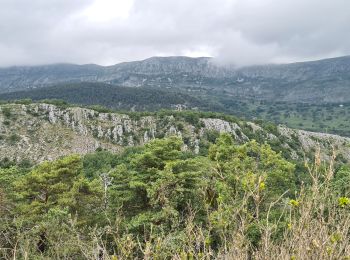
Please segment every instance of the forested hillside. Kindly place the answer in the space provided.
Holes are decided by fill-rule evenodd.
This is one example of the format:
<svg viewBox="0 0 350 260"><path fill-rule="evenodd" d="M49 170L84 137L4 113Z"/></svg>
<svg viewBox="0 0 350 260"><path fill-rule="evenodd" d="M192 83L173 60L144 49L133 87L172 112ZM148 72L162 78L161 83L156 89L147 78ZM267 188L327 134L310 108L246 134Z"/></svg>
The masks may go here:
<svg viewBox="0 0 350 260"><path fill-rule="evenodd" d="M179 137L156 139L142 146L129 148L118 154L100 150L83 156L74 154L52 161L47 161L34 166L28 164L3 161L0 170L0 257L7 259L204 259L346 259L350 256L350 193L347 184L350 180L350 170L348 166L334 162L335 155L326 161L321 160L318 149L313 156L314 160L307 162L301 167L274 152L268 144L261 144L253 140L238 144L228 132L213 138L208 150L201 154L183 149L184 143Z"/></svg>
<svg viewBox="0 0 350 260"><path fill-rule="evenodd" d="M55 86L24 91L13 92L0 95L0 100L7 100L30 99L34 101L38 101L54 99L58 99L72 104L85 105L98 105L110 108L122 110L153 111L165 108L176 108L178 104L181 107L187 107L191 108L196 107L204 108L208 106L200 97L195 97L185 92L169 90L170 89L152 88L138 88L120 87L103 83L90 83L86 82L82 83L60 84Z"/></svg>

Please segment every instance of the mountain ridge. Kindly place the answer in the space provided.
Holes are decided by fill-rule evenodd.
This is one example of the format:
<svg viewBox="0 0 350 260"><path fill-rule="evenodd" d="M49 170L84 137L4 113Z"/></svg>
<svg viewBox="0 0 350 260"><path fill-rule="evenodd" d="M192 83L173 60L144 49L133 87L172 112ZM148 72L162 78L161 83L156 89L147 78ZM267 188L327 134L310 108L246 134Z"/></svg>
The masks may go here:
<svg viewBox="0 0 350 260"><path fill-rule="evenodd" d="M83 65L65 64L29 67L16 67L0 69L0 93L11 92L26 89L43 87L63 83L86 82L98 82L127 87L156 87L178 89L187 91L198 90L206 91L213 90L219 93L237 98L252 98L257 100L316 103L321 102L343 102L350 101L350 56L341 57L315 61L275 65L262 65L239 68L231 66L220 66L214 63L212 58L194 58L179 56L171 57L154 57L140 61L127 62L105 67L91 64Z"/></svg>
<svg viewBox="0 0 350 260"><path fill-rule="evenodd" d="M266 142L271 145L273 149L291 159L304 158L305 154L312 154L316 149L321 148L323 158L329 158L329 153L333 148L337 150L341 160L350 161L350 138L342 137L335 135L316 133L281 126L268 125L239 120L232 117L224 117L213 114L205 114L198 112L177 112L173 111L150 114L130 114L103 112L95 110L73 106L63 107L45 103L34 103L30 104L0 104L0 160L6 158L18 161L27 159L36 162L51 160L73 153L85 154L100 149L104 149L116 152L120 151L127 147L142 145L156 138L175 135L183 139L185 144L183 148L192 151L197 154L208 148L210 143L221 133L229 133L240 144L254 139L262 143Z"/></svg>
<svg viewBox="0 0 350 260"><path fill-rule="evenodd" d="M103 65L95 63L86 63L78 64L80 63L62 62L52 63L32 65L20 65L4 66L0 66L0 69L22 68L45 67L61 65L88 66L93 66L107 68L125 64L141 62L146 62L150 60L160 60L165 59L165 60L182 58L190 60L216 60L216 57L205 56L193 57L182 55L174 55L172 56L152 56L148 58L138 60L130 61L124 61L109 65ZM223 66L228 66L235 67L241 69L249 67L272 66L270 67L282 65L302 64L313 63L334 61L350 59L350 55L339 56L333 57L323 58L312 60L300 61L280 63L269 63L252 65L238 66L234 65L234 63L214 62L216 64Z"/></svg>

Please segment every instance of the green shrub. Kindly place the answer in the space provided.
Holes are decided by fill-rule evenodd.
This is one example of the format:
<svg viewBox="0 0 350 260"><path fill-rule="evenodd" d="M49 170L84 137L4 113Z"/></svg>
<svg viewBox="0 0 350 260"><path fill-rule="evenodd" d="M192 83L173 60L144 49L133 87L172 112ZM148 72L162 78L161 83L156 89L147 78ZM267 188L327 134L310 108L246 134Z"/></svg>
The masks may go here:
<svg viewBox="0 0 350 260"><path fill-rule="evenodd" d="M2 107L2 112L5 117L5 118L10 119L12 115L11 110L11 108L9 107Z"/></svg>
<svg viewBox="0 0 350 260"><path fill-rule="evenodd" d="M21 139L19 135L17 134L11 134L8 138L9 143L12 145L13 145L20 141Z"/></svg>

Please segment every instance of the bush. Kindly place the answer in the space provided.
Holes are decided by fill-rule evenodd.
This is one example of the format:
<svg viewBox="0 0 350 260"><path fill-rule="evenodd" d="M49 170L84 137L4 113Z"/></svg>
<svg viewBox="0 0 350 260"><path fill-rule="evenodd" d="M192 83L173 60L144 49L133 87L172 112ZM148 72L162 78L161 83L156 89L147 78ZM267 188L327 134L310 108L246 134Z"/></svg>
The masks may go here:
<svg viewBox="0 0 350 260"><path fill-rule="evenodd" d="M2 107L2 112L5 117L5 118L10 119L12 115L11 110L11 108L9 107Z"/></svg>
<svg viewBox="0 0 350 260"><path fill-rule="evenodd" d="M13 145L20 141L21 139L19 135L15 134L11 134L8 139L9 143L12 145Z"/></svg>

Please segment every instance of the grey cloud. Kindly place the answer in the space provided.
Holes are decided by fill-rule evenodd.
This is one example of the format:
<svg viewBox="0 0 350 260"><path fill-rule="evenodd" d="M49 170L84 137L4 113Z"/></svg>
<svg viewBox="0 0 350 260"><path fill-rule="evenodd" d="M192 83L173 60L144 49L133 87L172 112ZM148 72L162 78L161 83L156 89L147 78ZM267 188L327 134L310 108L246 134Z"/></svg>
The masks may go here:
<svg viewBox="0 0 350 260"><path fill-rule="evenodd" d="M350 6L350 2L345 0L326 1L310 0L307 1L289 0L280 1L270 0L261 1L259 5L252 6L252 1L240 1L236 8L235 13L229 21L227 26L233 25L233 28L241 32L243 38L252 43L259 46L268 45L276 45L275 55L271 56L271 60L286 56L296 59L305 59L330 56L337 53L341 55L349 54L350 50L349 46L350 36L346 33L350 18L349 14Z"/></svg>
<svg viewBox="0 0 350 260"><path fill-rule="evenodd" d="M96 0L0 0L0 66L62 62L111 64L123 61L141 59L156 55L181 55L200 52L216 57L218 62L235 64L239 66L275 62L286 62L350 54L350 36L347 28L350 23L350 2L346 0L283 0L144 0L134 0L129 16L124 19L114 19L107 22L92 22L79 14Z"/></svg>

